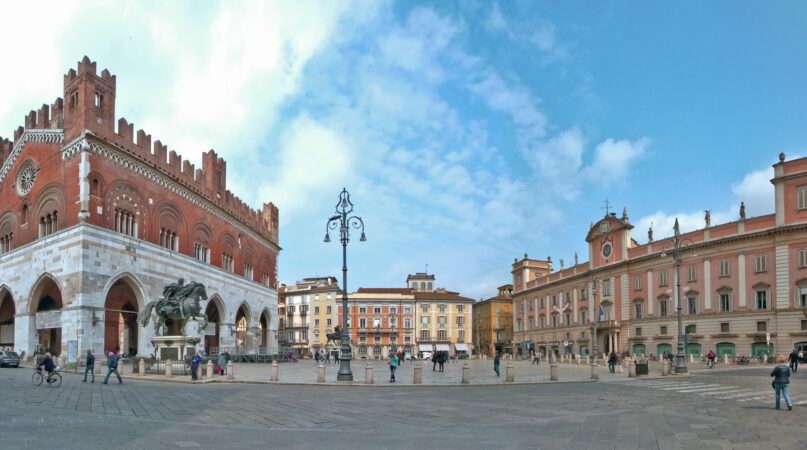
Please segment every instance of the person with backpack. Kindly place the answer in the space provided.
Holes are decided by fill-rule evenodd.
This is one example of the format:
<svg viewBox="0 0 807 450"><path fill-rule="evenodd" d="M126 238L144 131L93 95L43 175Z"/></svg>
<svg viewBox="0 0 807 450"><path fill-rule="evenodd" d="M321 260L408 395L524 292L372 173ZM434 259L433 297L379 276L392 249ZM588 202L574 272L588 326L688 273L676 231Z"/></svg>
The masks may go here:
<svg viewBox="0 0 807 450"><path fill-rule="evenodd" d="M94 383L95 379L94 374L94 361L95 359L93 353L92 355L92 350L87 350L86 364L85 368L85 372L83 382L87 382L87 376L88 372L92 375L92 379L91 383Z"/></svg>
<svg viewBox="0 0 807 450"><path fill-rule="evenodd" d="M784 356L780 356L777 360L777 365L771 373L770 376L775 377L772 386L776 392L776 410L780 409L780 393L784 396L788 410L792 410L792 403L788 393L790 369L786 363L786 359Z"/></svg>
<svg viewBox="0 0 807 450"><path fill-rule="evenodd" d="M390 367L390 383L392 383L396 382L395 376L395 372L398 366L399 361L398 358L397 354L393 353L392 353L388 362L388 363Z"/></svg>

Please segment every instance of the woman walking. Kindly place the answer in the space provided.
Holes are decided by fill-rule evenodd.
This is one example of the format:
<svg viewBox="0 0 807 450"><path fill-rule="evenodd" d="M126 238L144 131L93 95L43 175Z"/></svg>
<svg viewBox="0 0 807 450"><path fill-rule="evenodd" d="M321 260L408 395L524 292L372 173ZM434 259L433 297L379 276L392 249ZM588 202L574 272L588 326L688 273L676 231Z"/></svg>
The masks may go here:
<svg viewBox="0 0 807 450"><path fill-rule="evenodd" d="M780 355L777 359L777 365L772 372L770 376L774 377L773 386L776 392L776 410L780 409L780 393L783 394L788 410L792 410L792 403L788 393L790 369L786 363L786 358Z"/></svg>
<svg viewBox="0 0 807 450"><path fill-rule="evenodd" d="M392 383L396 382L395 377L395 372L397 368L398 364L398 358L396 354L392 353L388 362L388 363L390 367L390 373L391 377L389 382Z"/></svg>

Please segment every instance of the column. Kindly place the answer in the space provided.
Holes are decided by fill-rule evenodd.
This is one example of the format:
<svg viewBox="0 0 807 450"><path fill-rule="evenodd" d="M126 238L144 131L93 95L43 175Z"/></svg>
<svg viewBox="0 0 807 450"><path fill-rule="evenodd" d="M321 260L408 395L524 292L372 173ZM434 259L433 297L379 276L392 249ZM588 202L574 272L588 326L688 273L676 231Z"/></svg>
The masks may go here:
<svg viewBox="0 0 807 450"><path fill-rule="evenodd" d="M79 189L80 211L78 215L81 222L85 222L90 215L89 206L89 199L90 193L88 175L90 171L89 154L87 151L82 151L79 166ZM82 146L83 149L89 149L86 139Z"/></svg>
<svg viewBox="0 0 807 450"><path fill-rule="evenodd" d="M775 272L776 276L775 299L776 309L783 309L788 308L790 303L789 284L789 270L788 245L780 245L775 247L775 263L776 267Z"/></svg>
<svg viewBox="0 0 807 450"><path fill-rule="evenodd" d="M654 313L654 305L655 301L653 291L653 274L652 270L647 270L647 290L648 294L647 303L647 312L648 316L652 316Z"/></svg>
<svg viewBox="0 0 807 450"><path fill-rule="evenodd" d="M711 276L710 263L710 259L705 259L703 262L704 268L703 272L704 286L704 309L707 311L712 308Z"/></svg>
<svg viewBox="0 0 807 450"><path fill-rule="evenodd" d="M746 281L745 258L745 253L741 252L738 256L738 277L739 287L738 291L739 297L739 309L745 309L747 303L746 300Z"/></svg>
<svg viewBox="0 0 807 450"><path fill-rule="evenodd" d="M575 323L579 323L578 310L578 288L574 288L573 291L573 311L572 315L574 324Z"/></svg>

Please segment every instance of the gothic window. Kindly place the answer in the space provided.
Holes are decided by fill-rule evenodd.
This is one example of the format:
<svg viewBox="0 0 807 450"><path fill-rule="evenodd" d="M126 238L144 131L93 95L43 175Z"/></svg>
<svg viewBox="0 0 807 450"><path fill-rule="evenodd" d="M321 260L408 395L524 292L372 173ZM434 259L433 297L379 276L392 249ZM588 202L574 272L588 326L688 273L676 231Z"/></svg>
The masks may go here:
<svg viewBox="0 0 807 450"><path fill-rule="evenodd" d="M119 208L115 208L113 221L114 231L133 237L137 237L138 223L137 215L127 209Z"/></svg>
<svg viewBox="0 0 807 450"><path fill-rule="evenodd" d="M0 237L0 253L5 253L13 249L13 232L10 232Z"/></svg>
<svg viewBox="0 0 807 450"><path fill-rule="evenodd" d="M222 269L223 269L228 272L232 273L234 269L233 263L233 259L232 255L223 252L222 257Z"/></svg>
<svg viewBox="0 0 807 450"><path fill-rule="evenodd" d="M209 262L210 250L204 244L199 242L194 242L194 258L205 263Z"/></svg>
<svg viewBox="0 0 807 450"><path fill-rule="evenodd" d="M253 269L251 264L245 263L244 266L244 278L251 280L253 279Z"/></svg>
<svg viewBox="0 0 807 450"><path fill-rule="evenodd" d="M93 178L91 182L90 195L98 197L100 197L100 182L97 178Z"/></svg>
<svg viewBox="0 0 807 450"><path fill-rule="evenodd" d="M51 211L40 217L39 230L39 238L44 237L52 234L56 232L58 227L58 211Z"/></svg>
<svg viewBox="0 0 807 450"><path fill-rule="evenodd" d="M159 245L165 248L170 250L177 251L178 247L178 239L176 231L169 229L165 228L161 228L159 235Z"/></svg>

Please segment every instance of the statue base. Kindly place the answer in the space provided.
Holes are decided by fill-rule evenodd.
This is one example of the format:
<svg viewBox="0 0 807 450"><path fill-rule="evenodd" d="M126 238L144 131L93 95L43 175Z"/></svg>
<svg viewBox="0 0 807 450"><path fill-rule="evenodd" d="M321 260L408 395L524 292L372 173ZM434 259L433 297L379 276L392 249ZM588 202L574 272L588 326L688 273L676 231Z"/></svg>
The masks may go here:
<svg viewBox="0 0 807 450"><path fill-rule="evenodd" d="M200 337L188 336L157 336L152 339L151 342L155 349L155 357L159 360L165 360L169 359L173 361L183 360L187 356L192 356L195 352L200 341Z"/></svg>

